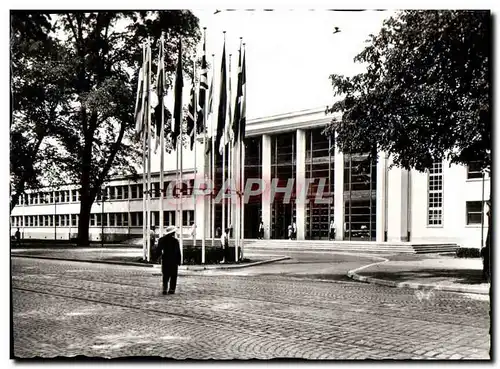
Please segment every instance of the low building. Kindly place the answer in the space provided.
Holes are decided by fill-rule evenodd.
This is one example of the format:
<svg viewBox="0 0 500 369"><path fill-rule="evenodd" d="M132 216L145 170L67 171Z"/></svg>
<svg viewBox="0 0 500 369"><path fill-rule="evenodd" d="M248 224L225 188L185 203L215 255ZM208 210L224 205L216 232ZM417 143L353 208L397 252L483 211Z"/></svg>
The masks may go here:
<svg viewBox="0 0 500 369"><path fill-rule="evenodd" d="M267 187L274 181L277 187L252 196L244 206L244 238L257 238L260 221L264 222L264 239L282 239L288 237L288 227L295 223L297 240L329 239L330 225L333 219L336 240L359 240L371 242L452 242L465 247L480 247L485 242L487 230L486 208L483 204L490 194L490 177L478 171L473 162L470 166L449 165L446 161L435 163L430 171L423 173L391 167L391 158L383 153L378 153L378 161L370 160L367 153L344 153L328 149L335 144L321 132L333 117L324 113L324 109L314 109L249 120L247 124L245 144L245 180L258 179ZM11 213L12 233L18 226L24 238L69 239L76 237L79 208L78 188L70 185L53 190L27 193ZM91 240L100 240L103 234L106 240L125 239L142 235L143 214L142 179L114 178L105 187L106 198L104 204L99 197L91 208L90 230ZM206 225L206 238L211 236L210 218L216 220L213 229L222 228L223 212L230 214L226 225L235 224L235 206L228 206L223 210L222 204L216 204L213 212L209 194L192 197L192 188L199 188L197 182L207 177L209 165L204 160L204 150L199 139L195 161L192 151L185 150L184 179L187 183L183 203L183 226L190 228L193 224ZM164 225L174 224L180 205L173 195L175 175L172 165L174 156L170 154L165 174ZM159 227L159 165L154 158L152 213L152 223ZM215 193L222 187L222 157L216 159ZM197 239L203 238L203 227L197 226ZM291 189L289 196L282 192L287 186Z"/></svg>

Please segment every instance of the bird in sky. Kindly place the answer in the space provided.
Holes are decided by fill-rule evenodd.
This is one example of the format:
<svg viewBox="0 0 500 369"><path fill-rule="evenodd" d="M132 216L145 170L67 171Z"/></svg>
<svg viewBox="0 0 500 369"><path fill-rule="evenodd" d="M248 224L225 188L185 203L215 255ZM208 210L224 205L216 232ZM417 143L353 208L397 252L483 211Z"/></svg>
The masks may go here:
<svg viewBox="0 0 500 369"><path fill-rule="evenodd" d="M334 30L333 34L341 32L342 31L338 28L340 27L334 27L335 31Z"/></svg>

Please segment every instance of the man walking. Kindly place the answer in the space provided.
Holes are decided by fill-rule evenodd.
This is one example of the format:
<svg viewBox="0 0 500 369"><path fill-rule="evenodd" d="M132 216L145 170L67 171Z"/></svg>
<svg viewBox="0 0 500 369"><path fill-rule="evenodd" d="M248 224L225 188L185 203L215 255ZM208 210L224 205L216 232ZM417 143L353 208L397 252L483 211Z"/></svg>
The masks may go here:
<svg viewBox="0 0 500 369"><path fill-rule="evenodd" d="M178 267L181 263L181 256L179 243L175 236L176 226L168 226L165 231L165 235L158 240L158 246L156 249L156 259L158 259L161 253L162 259L162 275L163 289L162 293L165 295L168 289L168 294L174 294L176 288L178 272Z"/></svg>

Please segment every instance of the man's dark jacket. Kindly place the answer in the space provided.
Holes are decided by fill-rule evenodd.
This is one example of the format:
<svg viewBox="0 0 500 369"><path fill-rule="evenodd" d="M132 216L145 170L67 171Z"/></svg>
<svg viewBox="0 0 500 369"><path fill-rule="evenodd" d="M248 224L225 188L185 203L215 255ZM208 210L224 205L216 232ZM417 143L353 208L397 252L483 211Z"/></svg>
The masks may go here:
<svg viewBox="0 0 500 369"><path fill-rule="evenodd" d="M162 269L168 266L177 266L181 264L181 256L179 244L178 240L171 234L161 237L158 241L158 245L156 251L156 259L158 259L161 253L162 261Z"/></svg>

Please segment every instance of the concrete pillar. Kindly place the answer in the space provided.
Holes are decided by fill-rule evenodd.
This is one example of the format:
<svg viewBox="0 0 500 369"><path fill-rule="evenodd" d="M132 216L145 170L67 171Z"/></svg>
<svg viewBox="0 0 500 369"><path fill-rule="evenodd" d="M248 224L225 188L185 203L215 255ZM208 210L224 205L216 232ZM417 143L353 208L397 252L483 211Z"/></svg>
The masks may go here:
<svg viewBox="0 0 500 369"><path fill-rule="evenodd" d="M337 146L335 146L335 151L334 158L335 164L334 169L335 167L334 176L335 174L334 185L334 220L336 231L336 240L343 240L344 236L344 179L344 155L339 150Z"/></svg>
<svg viewBox="0 0 500 369"><path fill-rule="evenodd" d="M387 158L385 152L380 152L378 157L377 168L377 176L376 199L376 242L384 242L385 240L386 223L387 219L386 208L386 201L387 185L386 181L387 175Z"/></svg>
<svg viewBox="0 0 500 369"><path fill-rule="evenodd" d="M262 219L264 226L264 239L270 239L271 221L271 199L270 197L271 191L271 136L270 135L262 135L262 181L264 186L266 186L264 191L262 195Z"/></svg>
<svg viewBox="0 0 500 369"><path fill-rule="evenodd" d="M407 232L408 218L408 171L401 168L394 167L388 171L388 196L387 200L388 204L387 215L388 242L396 242L407 241L408 236Z"/></svg>
<svg viewBox="0 0 500 369"><path fill-rule="evenodd" d="M304 188L306 184L305 177L306 179L306 166L305 162L306 154L306 131L302 129L298 129L296 132L296 192L297 195L296 200L296 214L297 236L298 240L305 240L306 207L306 196L302 196L308 192Z"/></svg>

